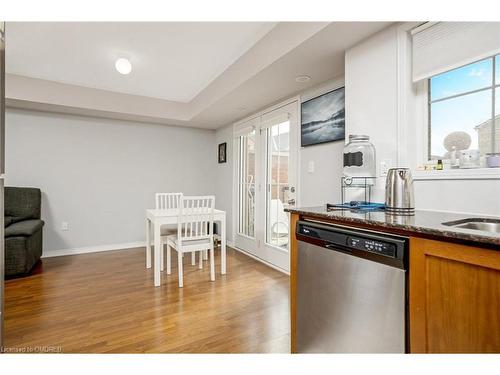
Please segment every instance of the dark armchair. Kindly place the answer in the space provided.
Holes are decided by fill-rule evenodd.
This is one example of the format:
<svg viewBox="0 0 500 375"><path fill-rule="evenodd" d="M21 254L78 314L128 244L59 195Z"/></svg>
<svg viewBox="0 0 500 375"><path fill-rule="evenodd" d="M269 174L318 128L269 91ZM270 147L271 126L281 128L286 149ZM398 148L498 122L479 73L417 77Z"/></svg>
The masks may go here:
<svg viewBox="0 0 500 375"><path fill-rule="evenodd" d="M41 190L36 188L16 187L5 187L4 192L4 202L5 210L4 214L5 226L5 275L9 276L24 275L29 273L40 258L42 254L42 230L44 223L41 219Z"/></svg>

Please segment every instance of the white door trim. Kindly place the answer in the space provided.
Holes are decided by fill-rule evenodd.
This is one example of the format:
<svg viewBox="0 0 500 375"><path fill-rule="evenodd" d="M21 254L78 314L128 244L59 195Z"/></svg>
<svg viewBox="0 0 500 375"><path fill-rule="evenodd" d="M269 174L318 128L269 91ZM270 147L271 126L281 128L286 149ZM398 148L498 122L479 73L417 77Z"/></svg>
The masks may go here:
<svg viewBox="0 0 500 375"><path fill-rule="evenodd" d="M233 243L237 245L239 217L239 209L238 205L239 201L238 177L239 169L239 149L238 136L236 132L244 123L261 118L262 116L292 104L296 104L297 132L297 146L292 152L295 160L294 167L296 195L296 205L300 204L300 137L300 106L301 100L300 95L298 95L266 108L242 119L233 124L233 199L232 203L233 207ZM255 246L258 250L261 246L263 249L265 245L260 238L257 232L259 225L255 224ZM256 155L256 175L258 175L262 167L262 155ZM260 221L261 215L261 204L256 199L255 219ZM261 125L259 120L259 125L256 130L256 142L261 144L261 135L260 133ZM258 181L256 188L260 194L263 188L262 181Z"/></svg>

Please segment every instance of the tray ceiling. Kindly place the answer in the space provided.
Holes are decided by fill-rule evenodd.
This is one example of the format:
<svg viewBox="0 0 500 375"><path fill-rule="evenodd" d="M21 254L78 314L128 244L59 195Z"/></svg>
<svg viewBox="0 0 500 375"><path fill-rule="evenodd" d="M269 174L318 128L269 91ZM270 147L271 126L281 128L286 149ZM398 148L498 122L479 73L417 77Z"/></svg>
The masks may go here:
<svg viewBox="0 0 500 375"><path fill-rule="evenodd" d="M269 105L344 74L344 56L346 50L362 40L392 24L388 22L289 22L267 23L262 22L170 23L83 23L7 23L6 41L6 104L10 107L76 114L211 129L215 129L236 121ZM114 69L114 61L120 57L129 58L133 65L132 74L125 76L121 75ZM294 79L302 74L312 76L309 81L300 83Z"/></svg>
<svg viewBox="0 0 500 375"><path fill-rule="evenodd" d="M6 69L8 73L63 83L179 102L189 102L201 91L274 27L275 23L253 22L120 22L8 22L8 47L6 51ZM124 76L115 71L115 60L122 57L129 59L133 67L131 74Z"/></svg>

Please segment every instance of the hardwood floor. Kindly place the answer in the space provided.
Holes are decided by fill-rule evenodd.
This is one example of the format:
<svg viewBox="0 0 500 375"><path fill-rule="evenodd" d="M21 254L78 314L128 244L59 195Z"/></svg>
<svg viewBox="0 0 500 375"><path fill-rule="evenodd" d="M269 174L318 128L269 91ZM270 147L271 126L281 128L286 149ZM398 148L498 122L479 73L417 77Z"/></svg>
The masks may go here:
<svg viewBox="0 0 500 375"><path fill-rule="evenodd" d="M275 352L288 353L290 346L289 277L272 269L228 247L228 275L220 276L219 252L216 251L217 268L216 281L210 283L208 262L202 270L190 265L190 255L184 258L184 288L179 289L177 283L176 255L173 255L172 276L163 275L161 287L153 288L153 270L145 270L144 248L43 259L42 265L29 277L5 281L5 302L6 346L8 350L44 346L67 353L142 353L216 353Z"/></svg>

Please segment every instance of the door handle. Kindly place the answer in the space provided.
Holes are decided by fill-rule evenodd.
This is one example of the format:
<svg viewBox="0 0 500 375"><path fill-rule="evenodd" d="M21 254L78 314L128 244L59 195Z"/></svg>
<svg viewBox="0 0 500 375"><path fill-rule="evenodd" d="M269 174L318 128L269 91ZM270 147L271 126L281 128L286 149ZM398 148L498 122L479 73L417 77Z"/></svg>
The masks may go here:
<svg viewBox="0 0 500 375"><path fill-rule="evenodd" d="M290 205L295 205L296 202L295 199L290 199L286 202Z"/></svg>

